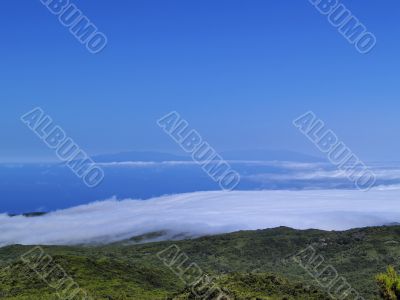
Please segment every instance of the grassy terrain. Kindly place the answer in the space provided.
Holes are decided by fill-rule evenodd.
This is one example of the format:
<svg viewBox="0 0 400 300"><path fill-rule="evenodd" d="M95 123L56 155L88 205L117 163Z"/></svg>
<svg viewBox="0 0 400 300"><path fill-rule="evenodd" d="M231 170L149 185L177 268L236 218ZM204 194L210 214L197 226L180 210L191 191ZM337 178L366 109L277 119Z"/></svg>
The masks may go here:
<svg viewBox="0 0 400 300"><path fill-rule="evenodd" d="M400 226L360 228L343 232L330 232L315 230L300 231L282 227L268 230L246 231L174 242L162 242L137 245L127 245L120 243L104 246L91 246L71 247L49 246L43 247L45 253L50 255L58 265L62 266L69 276L94 299L152 299L195 299L193 292L175 273L178 269L179 263L169 267L164 264L156 254L176 243L179 252L188 256L187 262L183 260L182 268L187 268L192 263L196 263L201 271L214 277L212 283L232 299L329 299L325 290L319 286L303 268L290 257L311 245L325 259L324 264L331 265L359 292L367 299L378 299L378 289L374 278L377 273L384 272L388 265L393 265L396 269L400 269ZM57 299L56 290L51 288L21 260L20 256L33 247L16 245L0 248L0 299Z"/></svg>

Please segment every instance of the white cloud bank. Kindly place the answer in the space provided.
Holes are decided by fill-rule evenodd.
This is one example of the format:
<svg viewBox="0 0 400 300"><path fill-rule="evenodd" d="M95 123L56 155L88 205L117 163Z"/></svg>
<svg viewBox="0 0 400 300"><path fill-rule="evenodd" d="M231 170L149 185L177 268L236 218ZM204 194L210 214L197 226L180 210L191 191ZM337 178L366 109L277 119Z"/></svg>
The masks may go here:
<svg viewBox="0 0 400 300"><path fill-rule="evenodd" d="M230 232L239 230L260 229L284 226L300 229L313 228L328 230L343 230L356 227L379 225L400 221L400 189L384 190L376 188L367 192L352 190L271 191L201 192L160 197L144 201L131 199L119 201L113 199L75 207L50 213L44 216L31 218L21 216L11 217L4 214L0 214L0 246L15 244L31 245L36 244L52 245L75 244L95 242L112 242L155 231L167 230L171 233L187 233L195 236L200 235Z"/></svg>

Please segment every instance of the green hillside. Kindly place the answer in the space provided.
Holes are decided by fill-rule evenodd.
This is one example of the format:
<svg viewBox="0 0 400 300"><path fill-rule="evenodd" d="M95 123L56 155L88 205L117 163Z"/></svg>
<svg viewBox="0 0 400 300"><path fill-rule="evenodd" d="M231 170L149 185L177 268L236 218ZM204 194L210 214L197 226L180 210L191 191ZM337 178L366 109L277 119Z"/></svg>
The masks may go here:
<svg viewBox="0 0 400 300"><path fill-rule="evenodd" d="M43 247L44 252L53 258L53 263L62 267L71 278L94 299L164 299L195 299L192 282L197 275L209 274L211 290L218 290L231 299L329 299L327 290L320 286L296 260L292 257L311 245L324 260L322 266L331 266L358 292L366 299L379 299L378 286L375 281L376 274L384 272L389 264L400 270L400 226L357 229L341 232L330 232L315 230L300 231L282 227L268 230L246 231L174 242L162 242L137 245L126 245L122 243L104 246L93 246L69 247L49 246ZM20 257L33 247L16 245L0 248L0 299L59 299L56 294L56 289L49 287ZM196 263L195 274L184 273L184 281L179 276L178 271L186 269ZM209 300L217 296L211 291Z"/></svg>

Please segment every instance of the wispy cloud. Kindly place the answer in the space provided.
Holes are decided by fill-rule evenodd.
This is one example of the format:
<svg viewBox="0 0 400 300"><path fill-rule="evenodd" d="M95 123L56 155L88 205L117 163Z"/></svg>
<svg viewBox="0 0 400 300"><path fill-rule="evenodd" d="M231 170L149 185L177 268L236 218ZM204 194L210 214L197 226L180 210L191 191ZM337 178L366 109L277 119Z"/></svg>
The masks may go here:
<svg viewBox="0 0 400 300"><path fill-rule="evenodd" d="M320 169L311 168L307 168L307 166L303 166L301 171L298 170L293 172L281 173L261 173L244 176L242 178L257 182L265 182L271 180L281 181L296 180L315 180L346 179L348 175L345 170L339 170L333 169L331 170L319 168ZM371 168L376 176L377 180L400 180L400 169ZM355 173L354 176L356 179L360 174Z"/></svg>
<svg viewBox="0 0 400 300"><path fill-rule="evenodd" d="M342 230L357 227L379 225L400 221L400 207L397 202L400 197L400 189L388 190L374 189L366 193L355 190L276 191L201 192L160 197L145 201L128 199L120 201L113 199L75 207L50 213L45 216L30 218L20 216L10 217L4 214L0 215L0 245L19 244L75 244L95 242L112 242L155 231L167 231L172 234L183 233L194 236L230 232L241 230L270 228L280 226L287 226L300 229L313 228L328 230Z"/></svg>

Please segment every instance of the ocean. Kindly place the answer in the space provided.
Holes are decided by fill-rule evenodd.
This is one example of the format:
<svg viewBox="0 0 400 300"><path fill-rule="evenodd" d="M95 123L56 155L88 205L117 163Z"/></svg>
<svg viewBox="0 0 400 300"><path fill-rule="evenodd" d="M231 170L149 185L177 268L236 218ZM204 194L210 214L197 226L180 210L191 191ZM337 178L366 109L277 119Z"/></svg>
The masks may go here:
<svg viewBox="0 0 400 300"><path fill-rule="evenodd" d="M32 212L48 212L112 198L121 199L138 199L145 200L159 196L204 191L216 191L220 190L218 183L214 182L198 165L190 161L140 162L105 163L101 165L105 173L105 177L102 183L93 189L88 187L66 167L60 164L0 164L0 194L2 199L0 207L0 213L18 214ZM356 188L353 182L347 178L346 174L336 169L328 163L320 162L246 161L229 161L231 167L241 175L241 181L235 190L249 191L270 190L301 190L336 189L350 190ZM372 163L368 165L375 174L377 179L374 186L383 189L396 189L400 182L400 163Z"/></svg>

